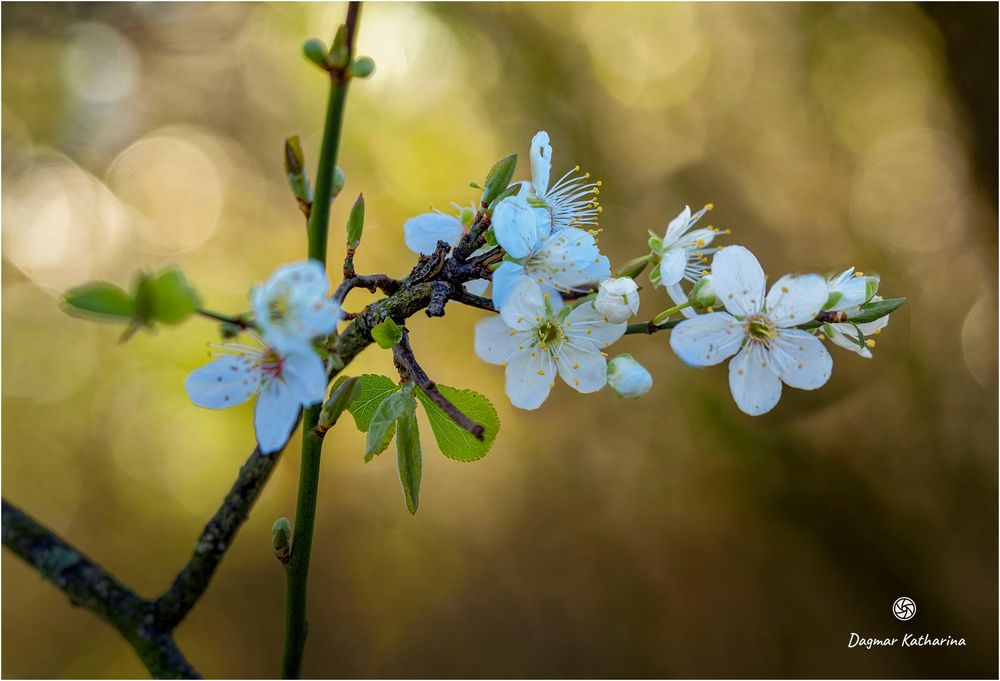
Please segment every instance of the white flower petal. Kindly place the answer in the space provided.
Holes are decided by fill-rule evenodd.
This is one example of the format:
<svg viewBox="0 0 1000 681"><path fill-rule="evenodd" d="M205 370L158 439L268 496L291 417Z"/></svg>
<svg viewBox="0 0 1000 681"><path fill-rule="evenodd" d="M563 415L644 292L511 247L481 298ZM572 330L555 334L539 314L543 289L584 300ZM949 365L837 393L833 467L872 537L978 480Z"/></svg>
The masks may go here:
<svg viewBox="0 0 1000 681"><path fill-rule="evenodd" d="M493 287L493 300L494 306L498 309L502 308L514 290L517 284L521 279L526 277L524 266L511 261L504 261L500 265L494 272L492 277Z"/></svg>
<svg viewBox="0 0 1000 681"><path fill-rule="evenodd" d="M544 131L539 131L531 140L530 154L532 181L535 193L539 196L544 196L548 188L550 176L552 155L552 148L549 142L549 135Z"/></svg>
<svg viewBox="0 0 1000 681"><path fill-rule="evenodd" d="M614 323L607 321L600 312L596 310L592 302L586 301L579 304L568 314L563 323L566 337L577 345L592 345L598 349L603 349L621 338L627 328L627 322Z"/></svg>
<svg viewBox="0 0 1000 681"><path fill-rule="evenodd" d="M828 287L828 294L839 293L840 297L831 309L836 311L845 310L865 303L867 299L868 277L853 277L853 267L835 279Z"/></svg>
<svg viewBox="0 0 1000 681"><path fill-rule="evenodd" d="M568 386L582 393L591 393L600 390L607 382L607 362L603 354L590 344L580 345L568 341L561 344L557 351L558 358L557 362L559 375Z"/></svg>
<svg viewBox="0 0 1000 681"><path fill-rule="evenodd" d="M705 228L701 228L685 234L677 240L675 247L683 248L693 250L698 250L709 246L713 241L717 233L714 229Z"/></svg>
<svg viewBox="0 0 1000 681"><path fill-rule="evenodd" d="M866 359L870 359L872 355L871 351L865 346L861 345L859 342L857 331L853 325L849 323L836 323L828 325L832 332L826 335L835 345L851 351Z"/></svg>
<svg viewBox="0 0 1000 681"><path fill-rule="evenodd" d="M500 315L509 327L518 330L527 330L534 327L547 316L544 297L538 284L527 277L521 277L516 282L511 292L500 307Z"/></svg>
<svg viewBox="0 0 1000 681"><path fill-rule="evenodd" d="M329 282L322 264L315 260L307 260L279 267L266 283L251 290L251 298L256 320L269 344L285 351L309 347L313 338L331 333L335 328L342 315L340 306L327 298Z"/></svg>
<svg viewBox="0 0 1000 681"><path fill-rule="evenodd" d="M830 294L825 281L820 275L812 274L798 276L789 274L784 276L772 285L766 299L767 316L779 327L792 327L813 320L825 304Z"/></svg>
<svg viewBox="0 0 1000 681"><path fill-rule="evenodd" d="M875 334L888 325L890 315L886 315L871 322L861 323L857 325L863 334L867 337Z"/></svg>
<svg viewBox="0 0 1000 681"><path fill-rule="evenodd" d="M687 263L687 252L682 248L671 248L663 253L659 265L660 281L665 287L679 283L683 277Z"/></svg>
<svg viewBox="0 0 1000 681"><path fill-rule="evenodd" d="M465 290L472 295L483 296L486 292L487 288L489 287L490 281L486 279L477 279L475 280L469 281L464 284Z"/></svg>
<svg viewBox="0 0 1000 681"><path fill-rule="evenodd" d="M221 409L246 402L258 387L260 380L259 365L249 358L226 355L190 373L185 380L185 389L194 404L205 408Z"/></svg>
<svg viewBox="0 0 1000 681"><path fill-rule="evenodd" d="M525 258L533 251L539 239L535 213L528 205L522 191L521 195L508 197L499 202L494 210L492 220L492 228L497 242L508 254L517 259Z"/></svg>
<svg viewBox="0 0 1000 681"><path fill-rule="evenodd" d="M530 410L538 408L549 395L556 371L555 363L547 351L539 350L525 350L517 352L509 358L507 365L505 391L512 404L522 409Z"/></svg>
<svg viewBox="0 0 1000 681"><path fill-rule="evenodd" d="M475 328L475 335L474 346L476 355L487 363L499 365L507 361L513 353L517 351L519 347L531 341L533 335L531 331L517 331L509 327L500 316L494 316L479 321Z"/></svg>
<svg viewBox="0 0 1000 681"><path fill-rule="evenodd" d="M732 394L737 405L743 412L753 416L760 415L769 411L779 402L782 390L781 381L770 368L767 353L759 343L749 343L729 363L729 381Z"/></svg>
<svg viewBox="0 0 1000 681"><path fill-rule="evenodd" d="M692 366L708 366L717 364L736 353L745 337L745 331L742 324L731 315L725 312L714 312L701 315L682 321L670 333L670 346L681 360Z"/></svg>
<svg viewBox="0 0 1000 681"><path fill-rule="evenodd" d="M418 215L407 220L403 225L405 245L413 252L426 255L434 253L438 241L444 241L451 245L455 245L464 233L464 226L456 217L440 213L432 212Z"/></svg>
<svg viewBox="0 0 1000 681"><path fill-rule="evenodd" d="M326 394L327 380L327 375L322 361L316 353L311 351L297 351L286 354L283 359L281 370L281 377L288 386L293 396L303 406L310 406L323 400Z"/></svg>
<svg viewBox="0 0 1000 681"><path fill-rule="evenodd" d="M832 370L832 358L820 340L808 332L798 329L779 329L769 353L773 370L783 382L792 387L800 389L811 390L819 388L829 380Z"/></svg>
<svg viewBox="0 0 1000 681"><path fill-rule="evenodd" d="M689 206L685 206L685 208L672 220L668 224L663 241L664 245L672 245L686 231L690 224L692 214Z"/></svg>
<svg viewBox="0 0 1000 681"><path fill-rule="evenodd" d="M299 402L290 389L280 381L271 381L263 387L255 405L254 424L258 445L262 453L268 454L278 451L284 447L292 430L297 422L300 408Z"/></svg>
<svg viewBox="0 0 1000 681"><path fill-rule="evenodd" d="M712 265L712 282L719 300L732 315L743 317L759 312L763 305L765 286L765 277L762 268L754 255L744 247L735 245L725 247L714 254Z"/></svg>

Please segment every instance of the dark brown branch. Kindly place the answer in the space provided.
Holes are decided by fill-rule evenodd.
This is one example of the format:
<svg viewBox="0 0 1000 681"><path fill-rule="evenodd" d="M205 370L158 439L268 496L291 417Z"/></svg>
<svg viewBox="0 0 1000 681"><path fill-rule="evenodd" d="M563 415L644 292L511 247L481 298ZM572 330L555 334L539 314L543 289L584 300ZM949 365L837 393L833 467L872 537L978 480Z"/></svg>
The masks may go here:
<svg viewBox="0 0 1000 681"><path fill-rule="evenodd" d="M497 311L493 304L491 299L470 293L462 286L452 291L451 298L454 301L472 307L493 312Z"/></svg>
<svg viewBox="0 0 1000 681"><path fill-rule="evenodd" d="M436 281L431 283L431 299L425 311L428 317L439 317L444 316L445 306L453 294L454 290L450 283L441 281Z"/></svg>
<svg viewBox="0 0 1000 681"><path fill-rule="evenodd" d="M479 212L478 211L468 233L466 233L455 247L453 251L453 258L459 263L463 263L477 250L485 244L485 235L491 224L491 219L489 215L484 212L486 206L484 203Z"/></svg>
<svg viewBox="0 0 1000 681"><path fill-rule="evenodd" d="M196 542L192 556L176 577L172 585L155 602L156 623L161 629L170 630L177 626L194 606L206 590L211 579L264 487L281 457L281 451L265 455L256 448L241 468L238 476L219 508L203 529Z"/></svg>
<svg viewBox="0 0 1000 681"><path fill-rule="evenodd" d="M340 304L342 304L350 291L356 288L363 288L374 294L376 290L381 290L389 296L399 290L400 285L399 281L383 274L375 274L371 275L354 275L345 279L338 287L331 298Z"/></svg>
<svg viewBox="0 0 1000 681"><path fill-rule="evenodd" d="M401 339L393 348L394 361L402 377L410 379L416 385L458 425L470 433L479 440L483 441L484 433L483 426L470 419L445 397L416 361L408 336L408 330L403 326Z"/></svg>
<svg viewBox="0 0 1000 681"><path fill-rule="evenodd" d="M79 551L4 499L2 503L2 540L4 545L67 595L73 605L86 608L111 625L129 642L152 675L157 678L201 678L183 656L173 640L170 629L158 626L154 614L154 604L140 597Z"/></svg>

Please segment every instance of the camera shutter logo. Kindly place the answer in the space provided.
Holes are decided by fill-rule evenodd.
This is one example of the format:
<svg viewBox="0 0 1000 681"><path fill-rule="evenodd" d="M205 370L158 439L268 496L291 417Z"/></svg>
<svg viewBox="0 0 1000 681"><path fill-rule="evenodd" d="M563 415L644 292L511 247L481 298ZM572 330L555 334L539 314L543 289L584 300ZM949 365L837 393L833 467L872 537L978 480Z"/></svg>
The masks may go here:
<svg viewBox="0 0 1000 681"><path fill-rule="evenodd" d="M906 596L903 596L896 599L892 607L893 614L899 621L907 621L913 618L916 612L916 604L914 600Z"/></svg>

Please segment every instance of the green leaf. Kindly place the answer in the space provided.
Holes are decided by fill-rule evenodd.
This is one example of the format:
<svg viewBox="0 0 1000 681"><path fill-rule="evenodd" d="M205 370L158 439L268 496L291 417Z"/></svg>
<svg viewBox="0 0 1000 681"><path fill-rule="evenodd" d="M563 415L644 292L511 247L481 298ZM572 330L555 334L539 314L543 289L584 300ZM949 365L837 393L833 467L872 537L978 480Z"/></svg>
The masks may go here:
<svg viewBox="0 0 1000 681"><path fill-rule="evenodd" d="M355 399L360 392L360 383L357 377L340 376L334 383L330 398L323 407L316 428L318 432L325 432L334 426L342 414Z"/></svg>
<svg viewBox="0 0 1000 681"><path fill-rule="evenodd" d="M521 188L520 185L513 185L508 187L498 194L488 205L488 209L491 214L498 203L511 196L516 195Z"/></svg>
<svg viewBox="0 0 1000 681"><path fill-rule="evenodd" d="M363 194L359 194L358 198L353 205L350 212L347 224L347 243L350 248L357 248L361 240L364 226L365 210L365 204Z"/></svg>
<svg viewBox="0 0 1000 681"><path fill-rule="evenodd" d="M858 324L870 322L877 320L893 312L901 306L905 301L905 297L900 297L871 302L860 306L859 310L852 311L848 313L848 321Z"/></svg>
<svg viewBox="0 0 1000 681"><path fill-rule="evenodd" d="M823 306L823 310L830 310L842 299L843 295L840 291L834 291L829 294L826 304Z"/></svg>
<svg viewBox="0 0 1000 681"><path fill-rule="evenodd" d="M517 154L512 154L500 160L491 168L484 183L484 189L481 201L489 206L509 185L517 163Z"/></svg>
<svg viewBox="0 0 1000 681"><path fill-rule="evenodd" d="M877 293L880 282L880 277L876 276L868 276L866 279L866 303L870 302Z"/></svg>
<svg viewBox="0 0 1000 681"><path fill-rule="evenodd" d="M362 432L367 432L372 418L379 405L391 394L400 389L393 380L383 375L366 374L359 377L357 394L347 409L352 415L358 428Z"/></svg>
<svg viewBox="0 0 1000 681"><path fill-rule="evenodd" d="M385 320L373 328L371 334L373 339L378 345L384 349L389 349L402 339L402 333L398 326L392 319L387 317Z"/></svg>
<svg viewBox="0 0 1000 681"><path fill-rule="evenodd" d="M197 311L201 303L199 295L190 285L180 270L172 268L166 270L155 276L140 272L134 286L134 292L137 320L148 325L157 322L172 325L179 324Z"/></svg>
<svg viewBox="0 0 1000 681"><path fill-rule="evenodd" d="M439 448L446 457L461 461L474 461L483 457L490 449L496 437L500 424L496 410L488 399L475 391L438 385L439 391L463 413L484 428L483 440L479 441L473 435L457 424L421 390L414 391L424 408Z"/></svg>
<svg viewBox="0 0 1000 681"><path fill-rule="evenodd" d="M396 420L406 414L412 414L415 410L415 402L411 390L401 389L386 397L377 408L370 421L367 434L365 461L369 461L375 456L385 450L392 438Z"/></svg>
<svg viewBox="0 0 1000 681"><path fill-rule="evenodd" d="M135 316L135 303L131 296L120 287L106 282L91 282L71 289L65 293L63 297L64 309L67 313L85 318L105 321L128 322Z"/></svg>
<svg viewBox="0 0 1000 681"><path fill-rule="evenodd" d="M422 456L419 438L419 431L415 414L412 410L397 419L397 435L396 439L398 472L407 507L411 514L415 514L419 504L419 495L422 470Z"/></svg>

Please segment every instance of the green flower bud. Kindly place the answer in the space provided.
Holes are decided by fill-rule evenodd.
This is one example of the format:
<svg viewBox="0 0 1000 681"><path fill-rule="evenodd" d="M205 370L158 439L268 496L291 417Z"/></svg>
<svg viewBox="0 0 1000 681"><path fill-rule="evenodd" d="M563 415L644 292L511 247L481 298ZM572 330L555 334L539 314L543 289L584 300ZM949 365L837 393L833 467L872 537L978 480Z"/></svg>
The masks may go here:
<svg viewBox="0 0 1000 681"><path fill-rule="evenodd" d="M616 275L618 277L626 277L634 279L645 270L651 260L650 255L644 255L629 261L620 269Z"/></svg>
<svg viewBox="0 0 1000 681"><path fill-rule="evenodd" d="M361 78L366 78L372 75L375 70L375 63L370 57L362 56L357 59L351 64L349 72L352 77Z"/></svg>
<svg viewBox="0 0 1000 681"><path fill-rule="evenodd" d="M333 180L331 190L331 200L335 199L343 189L345 185L346 179L342 169L338 166L336 166L334 172Z"/></svg>
<svg viewBox="0 0 1000 681"><path fill-rule="evenodd" d="M327 64L328 52L326 46L322 41L316 38L311 38L305 41L302 48L304 56L310 61L324 70L328 70L328 62Z"/></svg>
<svg viewBox="0 0 1000 681"><path fill-rule="evenodd" d="M696 282L689 295L689 300L694 307L703 309L718 306L719 302L711 282L711 275L705 275Z"/></svg>
<svg viewBox="0 0 1000 681"><path fill-rule="evenodd" d="M275 521L272 527L272 547L275 557L279 559L283 564L287 564L291 554L291 542L292 530L290 522L286 518L282 517Z"/></svg>

